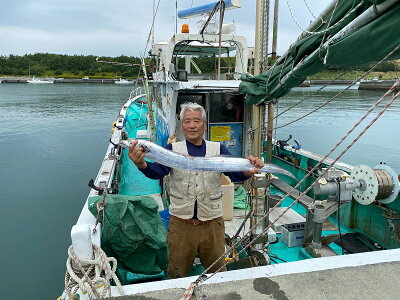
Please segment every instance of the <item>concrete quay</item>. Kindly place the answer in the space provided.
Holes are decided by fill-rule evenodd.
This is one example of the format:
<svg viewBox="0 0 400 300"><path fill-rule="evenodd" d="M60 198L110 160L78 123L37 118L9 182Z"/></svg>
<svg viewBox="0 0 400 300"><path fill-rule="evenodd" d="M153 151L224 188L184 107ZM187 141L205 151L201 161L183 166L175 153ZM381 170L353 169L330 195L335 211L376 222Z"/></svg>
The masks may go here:
<svg viewBox="0 0 400 300"><path fill-rule="evenodd" d="M364 81L360 82L359 89L360 90L387 90L391 88L398 80L367 80L369 81ZM400 89L399 85L396 89L396 90L400 90Z"/></svg>
<svg viewBox="0 0 400 300"><path fill-rule="evenodd" d="M311 299L342 300L376 299L385 300L400 299L400 290L398 286L398 279L400 275L400 249L394 249L355 254L310 259L299 261L218 273L210 279L197 287L191 300L239 300L243 299L262 300L307 300ZM113 297L107 298L118 300L144 300L181 299L184 292L197 277L188 277L177 279L124 286L125 293L130 296L119 296L116 287L112 287Z"/></svg>
<svg viewBox="0 0 400 300"><path fill-rule="evenodd" d="M53 79L55 84L70 83L79 83L100 84L113 84L117 81L119 81L119 79L113 79L109 78L105 79L66 79L62 78L58 79L51 78L52 81ZM33 79L30 77L2 77L4 78L0 78L0 82L3 83L27 83L27 81ZM43 79L50 80L50 78L40 78Z"/></svg>

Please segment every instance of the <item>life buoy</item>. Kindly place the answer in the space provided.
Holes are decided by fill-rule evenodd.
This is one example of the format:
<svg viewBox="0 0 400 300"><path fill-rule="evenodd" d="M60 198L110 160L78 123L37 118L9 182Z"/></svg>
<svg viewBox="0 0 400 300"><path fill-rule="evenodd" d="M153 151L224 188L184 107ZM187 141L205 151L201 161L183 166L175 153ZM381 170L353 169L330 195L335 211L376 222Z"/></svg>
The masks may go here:
<svg viewBox="0 0 400 300"><path fill-rule="evenodd" d="M112 122L112 126L111 131L113 134L116 126L116 121Z"/></svg>

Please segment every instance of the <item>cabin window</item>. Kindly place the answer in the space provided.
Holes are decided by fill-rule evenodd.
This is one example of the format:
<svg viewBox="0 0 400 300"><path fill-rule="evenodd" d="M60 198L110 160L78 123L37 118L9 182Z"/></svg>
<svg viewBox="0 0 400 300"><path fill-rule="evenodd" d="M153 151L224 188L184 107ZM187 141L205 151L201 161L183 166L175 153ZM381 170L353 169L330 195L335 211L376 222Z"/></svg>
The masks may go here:
<svg viewBox="0 0 400 300"><path fill-rule="evenodd" d="M195 93L189 94L183 93L179 93L177 101L177 110L176 112L178 117L181 109L180 107L182 103L183 104L187 102L191 102L196 103L204 107L205 107L205 94Z"/></svg>
<svg viewBox="0 0 400 300"><path fill-rule="evenodd" d="M209 117L210 123L233 122L243 122L244 112L243 95L223 93L212 93L210 96L210 108Z"/></svg>

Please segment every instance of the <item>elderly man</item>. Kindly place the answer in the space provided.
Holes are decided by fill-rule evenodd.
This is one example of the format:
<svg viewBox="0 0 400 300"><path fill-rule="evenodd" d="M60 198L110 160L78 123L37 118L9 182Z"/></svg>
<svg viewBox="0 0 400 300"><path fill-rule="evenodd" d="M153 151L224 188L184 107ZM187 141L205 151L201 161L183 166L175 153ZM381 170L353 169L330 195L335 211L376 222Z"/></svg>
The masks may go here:
<svg viewBox="0 0 400 300"><path fill-rule="evenodd" d="M180 170L171 168L155 163L145 161L142 147L135 148L137 142L134 142L129 150L129 157L146 177L153 179L160 179L169 174L170 215L171 215L167 238L168 246L168 268L167 272L169 278L176 278L188 276L195 258L198 253L202 264L206 269L215 262L214 266L209 271L214 273L224 265L224 258L220 258L225 251L224 222L222 215L222 205L221 201L222 193L220 179L221 174L217 172ZM199 157L221 155L230 155L229 151L223 144L204 140L203 136L206 130L206 114L203 107L195 103L186 103L181 106L180 119L182 123L182 131L186 141L169 144L165 148L176 152ZM262 168L264 164L261 159L252 156L248 158L255 168L245 172L229 172L223 173L230 177L232 181L242 181L247 179L257 172L258 168ZM225 266L220 270L226 270Z"/></svg>

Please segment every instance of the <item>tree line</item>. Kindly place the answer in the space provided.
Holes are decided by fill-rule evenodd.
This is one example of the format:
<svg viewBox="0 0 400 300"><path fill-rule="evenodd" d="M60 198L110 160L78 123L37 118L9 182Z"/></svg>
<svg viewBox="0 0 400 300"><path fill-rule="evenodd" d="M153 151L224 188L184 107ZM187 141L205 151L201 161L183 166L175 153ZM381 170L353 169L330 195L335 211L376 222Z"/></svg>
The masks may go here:
<svg viewBox="0 0 400 300"><path fill-rule="evenodd" d="M96 56L90 55L70 55L43 53L35 53L35 54L0 56L0 76L26 76L78 78L88 76L101 78L112 77L135 78L143 76L140 69L140 58L131 56L105 57L99 57L98 60L134 64L136 66L122 66L96 62ZM216 62L213 57L205 57L201 58L193 58L196 64L204 74L211 74L215 72ZM376 67L374 71L382 72L397 71L398 65L394 62L384 62ZM235 62L235 58L222 57L221 64L224 72L227 72L230 65L234 69ZM155 62L152 58L146 58L147 72L153 69ZM346 68L346 70L356 70L365 71L369 70L370 66L364 66L355 68ZM184 69L184 59L179 59L178 64L179 69ZM327 70L333 71L344 70L339 68L330 66ZM192 72L196 73L194 68Z"/></svg>
<svg viewBox="0 0 400 300"><path fill-rule="evenodd" d="M60 77L64 76L69 77L92 76L109 76L113 74L122 77L137 77L140 66L126 67L96 62L96 56L90 55L70 55L41 53L29 54L21 56L16 55L0 56L0 75L17 76ZM99 57L98 60L128 63L135 64L140 64L140 59L135 57L120 56L118 57Z"/></svg>
<svg viewBox="0 0 400 300"><path fill-rule="evenodd" d="M129 56L107 57L103 56L98 58L92 55L70 55L43 53L35 53L35 54L0 56L0 76L23 76L78 78L87 76L93 78L100 77L112 77L135 78L143 76L140 65L141 59L137 57ZM205 57L193 59L203 73L213 73L215 66L214 58ZM235 63L234 58L230 58L229 64L227 58L223 58L221 63L222 67L227 67L230 65L234 68ZM146 58L145 60L148 72L154 69L155 61L151 58ZM122 63L135 64L135 66L123 66L97 62L96 58L100 61L107 61L117 63ZM178 59L178 68L184 68L184 59Z"/></svg>

